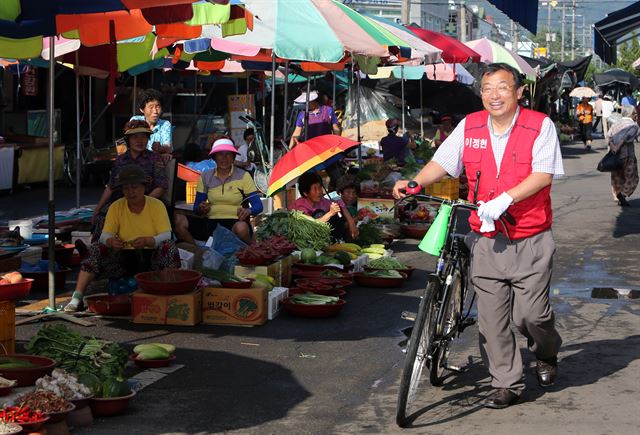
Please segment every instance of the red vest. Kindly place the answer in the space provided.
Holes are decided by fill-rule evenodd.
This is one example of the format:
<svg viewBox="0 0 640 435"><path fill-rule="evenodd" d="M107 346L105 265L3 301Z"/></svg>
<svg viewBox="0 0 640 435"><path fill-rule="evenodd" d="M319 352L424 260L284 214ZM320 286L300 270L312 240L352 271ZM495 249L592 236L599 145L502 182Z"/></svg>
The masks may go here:
<svg viewBox="0 0 640 435"><path fill-rule="evenodd" d="M532 151L535 140L539 134L546 115L520 107L520 112L509 136L499 171L497 169L487 124L489 115L487 111L476 112L467 116L465 122L464 146L462 158L469 183L469 201L473 201L473 194L477 178L476 172L481 171L477 200L487 202L520 183L532 173ZM510 206L508 210L515 220L515 225L506 224L512 241L532 236L550 228L552 223L552 213L550 195L551 186L548 186L530 197ZM503 232L502 224L496 221L496 231L488 233L480 233L481 222L475 210L469 220L472 230L487 237L494 237L497 232Z"/></svg>

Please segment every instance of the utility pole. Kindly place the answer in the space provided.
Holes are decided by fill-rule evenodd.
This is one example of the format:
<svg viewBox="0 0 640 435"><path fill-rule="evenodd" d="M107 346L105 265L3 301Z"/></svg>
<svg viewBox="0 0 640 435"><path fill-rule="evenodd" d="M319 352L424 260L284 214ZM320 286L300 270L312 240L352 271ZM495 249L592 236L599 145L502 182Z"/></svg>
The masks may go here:
<svg viewBox="0 0 640 435"><path fill-rule="evenodd" d="M467 30L466 23L466 8L463 1L462 0L460 6L458 24L460 28L460 41L464 43L465 42L467 41L467 37L466 30Z"/></svg>
<svg viewBox="0 0 640 435"><path fill-rule="evenodd" d="M561 25L562 23L561 30L561 61L564 61L565 40L565 0L562 0L562 20Z"/></svg>
<svg viewBox="0 0 640 435"><path fill-rule="evenodd" d="M401 7L401 19L403 23L407 24L411 24L410 22L411 0L402 0Z"/></svg>
<svg viewBox="0 0 640 435"><path fill-rule="evenodd" d="M586 30L585 17L583 14L582 19L582 42L583 56L586 56L587 52L586 41Z"/></svg>
<svg viewBox="0 0 640 435"><path fill-rule="evenodd" d="M572 31L571 52L571 60L575 60L575 24L576 4L576 0L572 0Z"/></svg>
<svg viewBox="0 0 640 435"><path fill-rule="evenodd" d="M547 58L550 58L550 52L551 32L551 7L552 9L551 1L548 1L548 15L547 19L548 19L547 33L546 37L547 41L546 48L547 46Z"/></svg>

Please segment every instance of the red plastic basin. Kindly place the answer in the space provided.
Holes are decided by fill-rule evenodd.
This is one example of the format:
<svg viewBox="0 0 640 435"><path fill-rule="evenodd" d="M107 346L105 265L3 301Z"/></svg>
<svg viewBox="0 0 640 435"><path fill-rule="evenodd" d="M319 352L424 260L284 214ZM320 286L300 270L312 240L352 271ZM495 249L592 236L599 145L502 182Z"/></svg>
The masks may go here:
<svg viewBox="0 0 640 435"><path fill-rule="evenodd" d="M406 267L408 268L402 269L394 269L401 273L407 274L407 278L410 278L413 273L415 269L414 267L410 266ZM365 271L371 271L380 270L382 269L377 269L366 266L364 268Z"/></svg>
<svg viewBox="0 0 640 435"><path fill-rule="evenodd" d="M368 276L361 274L356 274L354 277L356 284L361 287L388 288L394 288L401 287L407 277L407 275L401 272L402 278L388 278L384 277Z"/></svg>
<svg viewBox="0 0 640 435"><path fill-rule="evenodd" d="M84 298L85 301L89 309L93 312L98 314L118 316L127 316L131 315L131 301L129 295L120 295L96 294Z"/></svg>
<svg viewBox="0 0 640 435"><path fill-rule="evenodd" d="M316 317L314 318L331 317L336 316L342 309L347 302L341 298L336 304L322 305L307 305L291 303L287 297L282 303L287 312L292 315L302 317Z"/></svg>
<svg viewBox="0 0 640 435"><path fill-rule="evenodd" d="M170 355L170 357L165 359L147 360L142 360L137 358L137 354L133 354L129 356L129 360L133 361L135 365L141 368L157 368L169 366L177 357L174 355Z"/></svg>
<svg viewBox="0 0 640 435"><path fill-rule="evenodd" d="M36 365L36 367L20 368L0 368L0 376L12 380L16 380L18 387L34 385L37 379L45 375L51 374L57 363L55 360L40 356L24 354L8 354L3 357L16 358L26 360Z"/></svg>
<svg viewBox="0 0 640 435"><path fill-rule="evenodd" d="M128 395L120 397L108 398L92 398L89 403L92 413L94 417L106 417L119 415L125 412L128 408L130 399L136 395L136 392L132 390Z"/></svg>
<svg viewBox="0 0 640 435"><path fill-rule="evenodd" d="M34 280L30 278L24 278L21 282L13 284L0 284L0 300L4 301L21 299L27 296L31 289Z"/></svg>
<svg viewBox="0 0 640 435"><path fill-rule="evenodd" d="M159 271L154 271L139 273L134 276L138 282L139 286L144 292L160 295L174 295L190 293L195 289L202 276L200 272L194 270L182 269L166 269Z"/></svg>

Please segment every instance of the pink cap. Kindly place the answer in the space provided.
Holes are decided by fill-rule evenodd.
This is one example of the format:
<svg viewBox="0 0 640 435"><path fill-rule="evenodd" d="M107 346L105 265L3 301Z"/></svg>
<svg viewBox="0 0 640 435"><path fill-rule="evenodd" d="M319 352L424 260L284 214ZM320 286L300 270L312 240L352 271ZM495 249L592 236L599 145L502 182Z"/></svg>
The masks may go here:
<svg viewBox="0 0 640 435"><path fill-rule="evenodd" d="M214 142L209 155L212 155L218 152L223 152L225 151L234 153L239 155L239 153L235 147L233 141L227 138L220 138Z"/></svg>

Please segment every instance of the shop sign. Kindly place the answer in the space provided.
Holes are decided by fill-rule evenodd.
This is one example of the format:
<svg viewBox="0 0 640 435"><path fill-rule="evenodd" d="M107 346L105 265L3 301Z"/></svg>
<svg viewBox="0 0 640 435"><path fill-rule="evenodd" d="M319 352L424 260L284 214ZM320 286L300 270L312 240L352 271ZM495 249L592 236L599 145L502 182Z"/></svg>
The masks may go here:
<svg viewBox="0 0 640 435"><path fill-rule="evenodd" d="M29 68L21 77L21 88L23 96L38 96L38 73L36 68Z"/></svg>

